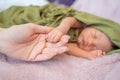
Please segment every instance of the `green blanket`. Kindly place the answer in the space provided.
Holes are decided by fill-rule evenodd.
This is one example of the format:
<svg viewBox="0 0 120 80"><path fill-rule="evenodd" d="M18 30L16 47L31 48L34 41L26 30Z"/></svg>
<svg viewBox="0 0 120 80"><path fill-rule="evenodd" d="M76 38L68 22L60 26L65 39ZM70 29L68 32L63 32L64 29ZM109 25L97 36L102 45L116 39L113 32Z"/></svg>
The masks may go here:
<svg viewBox="0 0 120 80"><path fill-rule="evenodd" d="M102 31L106 34L108 35L108 36L115 45L119 48L120 48L120 25L110 20L106 19L90 14L83 12L75 11L75 10L71 8L58 6L51 4L43 6L27 6L29 7L21 6L14 6L0 13L0 27L7 28L5 27L9 27L13 25L20 24L29 23L29 22L41 25L50 26L51 26L55 27L59 25L62 19L69 16L73 16L74 17L78 20L86 24L86 26L88 26L90 25ZM78 31L75 29L71 29L68 33L71 37L70 41L76 41L78 36ZM120 49L115 49L117 50L113 50L109 52L107 53L110 54L117 52L120 52Z"/></svg>

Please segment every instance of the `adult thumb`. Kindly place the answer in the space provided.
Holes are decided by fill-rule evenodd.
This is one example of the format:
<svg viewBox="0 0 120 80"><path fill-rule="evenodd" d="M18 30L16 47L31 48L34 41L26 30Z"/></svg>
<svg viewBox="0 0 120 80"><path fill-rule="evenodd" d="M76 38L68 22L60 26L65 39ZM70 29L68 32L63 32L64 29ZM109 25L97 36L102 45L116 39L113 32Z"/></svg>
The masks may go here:
<svg viewBox="0 0 120 80"><path fill-rule="evenodd" d="M38 26L40 25L36 26L34 30L35 30L36 33L44 34L48 33L52 30L54 29L52 27L42 26Z"/></svg>

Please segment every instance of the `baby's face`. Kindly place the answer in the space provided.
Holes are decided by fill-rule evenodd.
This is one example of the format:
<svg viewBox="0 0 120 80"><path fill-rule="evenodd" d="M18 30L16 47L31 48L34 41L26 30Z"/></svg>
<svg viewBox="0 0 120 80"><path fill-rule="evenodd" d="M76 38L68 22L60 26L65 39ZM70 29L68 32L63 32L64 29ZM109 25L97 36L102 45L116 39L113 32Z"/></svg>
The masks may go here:
<svg viewBox="0 0 120 80"><path fill-rule="evenodd" d="M108 37L102 32L94 28L90 27L85 29L81 32L81 33L78 38L78 43L79 47L83 49L88 51L93 50L101 50L106 52L111 50L112 48L111 43Z"/></svg>

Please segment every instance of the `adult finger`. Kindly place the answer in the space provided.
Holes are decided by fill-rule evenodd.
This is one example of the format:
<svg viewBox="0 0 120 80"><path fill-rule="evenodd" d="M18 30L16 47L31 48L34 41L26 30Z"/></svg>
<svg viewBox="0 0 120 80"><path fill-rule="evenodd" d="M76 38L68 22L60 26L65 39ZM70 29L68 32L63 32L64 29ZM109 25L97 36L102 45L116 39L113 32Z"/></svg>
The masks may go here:
<svg viewBox="0 0 120 80"><path fill-rule="evenodd" d="M36 27L36 32L40 33L44 33L42 34L47 33L48 33L52 30L54 29L51 27L43 26L39 26L38 29Z"/></svg>
<svg viewBox="0 0 120 80"><path fill-rule="evenodd" d="M38 41L33 49L29 58L30 61L34 60L37 55L42 53L42 51L44 48L46 44L45 37L45 35L41 35L39 38L39 41Z"/></svg>
<svg viewBox="0 0 120 80"><path fill-rule="evenodd" d="M42 54L37 55L37 57L32 61L43 61L52 59L52 58L58 54L61 54L69 50L68 49L66 46L62 46L64 47L54 48L47 48L43 50Z"/></svg>
<svg viewBox="0 0 120 80"><path fill-rule="evenodd" d="M36 33L43 33L44 34L50 32L53 28L52 27L42 26L35 24L31 23L27 23L29 24L25 24L32 28L32 30Z"/></svg>

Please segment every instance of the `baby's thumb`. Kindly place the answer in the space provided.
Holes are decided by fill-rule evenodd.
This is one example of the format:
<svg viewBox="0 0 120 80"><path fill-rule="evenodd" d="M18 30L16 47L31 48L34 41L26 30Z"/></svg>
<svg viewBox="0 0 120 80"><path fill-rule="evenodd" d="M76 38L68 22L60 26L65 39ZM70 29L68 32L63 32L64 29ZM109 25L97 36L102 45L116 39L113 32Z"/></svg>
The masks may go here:
<svg viewBox="0 0 120 80"><path fill-rule="evenodd" d="M62 36L61 40L57 43L56 44L54 47L60 47L66 45L68 43L70 36L66 35L65 35L63 36Z"/></svg>

